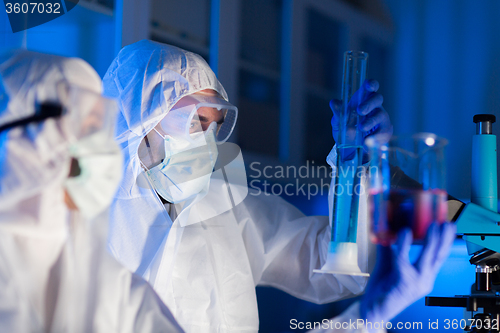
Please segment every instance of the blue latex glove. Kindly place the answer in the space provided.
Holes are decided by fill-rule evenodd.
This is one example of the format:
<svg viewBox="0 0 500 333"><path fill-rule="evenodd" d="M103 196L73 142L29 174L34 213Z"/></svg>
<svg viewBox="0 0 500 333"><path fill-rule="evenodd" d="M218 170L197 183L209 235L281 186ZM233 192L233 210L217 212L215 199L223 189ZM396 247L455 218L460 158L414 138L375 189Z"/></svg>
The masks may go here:
<svg viewBox="0 0 500 333"><path fill-rule="evenodd" d="M413 303L431 292L436 277L443 263L447 257L456 235L456 226L451 223L445 223L438 225L434 223L429 227L423 247L417 261L412 264L409 259L409 252L412 241L411 230L407 229L401 231L398 236L397 244L390 246L378 246L376 266L371 276L360 305L361 318L373 323L387 322Z"/></svg>
<svg viewBox="0 0 500 333"><path fill-rule="evenodd" d="M352 97L350 103L350 107L360 115L365 117L360 124L364 139L369 136L377 134L387 134L387 139L393 134L393 128L388 114L384 109L382 105L383 101L383 96L377 92L379 88L379 83L375 80L365 80L362 86ZM342 106L342 101L334 99L330 102L330 107L334 113L331 122L332 128L332 132L335 142L339 142L340 125L339 121L339 117ZM356 131L355 122L355 118L351 117L347 125L346 141L354 140ZM365 152L367 151L365 146Z"/></svg>

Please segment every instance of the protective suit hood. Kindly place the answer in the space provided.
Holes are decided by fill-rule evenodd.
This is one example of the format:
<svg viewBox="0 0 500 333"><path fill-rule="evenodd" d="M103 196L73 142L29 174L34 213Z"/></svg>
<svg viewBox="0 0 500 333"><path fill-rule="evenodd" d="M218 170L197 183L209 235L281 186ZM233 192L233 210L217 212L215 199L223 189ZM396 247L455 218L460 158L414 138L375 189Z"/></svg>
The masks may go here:
<svg viewBox="0 0 500 333"><path fill-rule="evenodd" d="M159 122L182 97L202 90L209 89L215 90L227 101L227 94L214 73L204 59L198 55L175 47L146 40L143 40L134 44L124 47L112 63L103 79L104 89L104 95L117 99L119 104L119 114L116 135L119 142L130 140L132 136L137 136L139 141L156 126Z"/></svg>

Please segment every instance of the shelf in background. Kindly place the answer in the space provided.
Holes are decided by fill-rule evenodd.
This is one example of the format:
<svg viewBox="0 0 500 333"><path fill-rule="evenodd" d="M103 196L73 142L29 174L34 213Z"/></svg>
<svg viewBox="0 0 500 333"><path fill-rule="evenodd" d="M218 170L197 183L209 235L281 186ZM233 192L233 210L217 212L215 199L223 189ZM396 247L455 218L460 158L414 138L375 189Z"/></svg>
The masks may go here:
<svg viewBox="0 0 500 333"><path fill-rule="evenodd" d="M209 54L209 48L206 46L200 45L200 43L182 37L178 34L173 33L169 31L165 31L164 29L156 27L151 27L150 32L150 36L153 40L174 45L188 50L199 54L206 58Z"/></svg>
<svg viewBox="0 0 500 333"><path fill-rule="evenodd" d="M248 61L243 60L239 60L240 69L247 71L252 73L269 79L275 81L279 81L280 79L280 75L279 71L274 70L266 68L262 66Z"/></svg>

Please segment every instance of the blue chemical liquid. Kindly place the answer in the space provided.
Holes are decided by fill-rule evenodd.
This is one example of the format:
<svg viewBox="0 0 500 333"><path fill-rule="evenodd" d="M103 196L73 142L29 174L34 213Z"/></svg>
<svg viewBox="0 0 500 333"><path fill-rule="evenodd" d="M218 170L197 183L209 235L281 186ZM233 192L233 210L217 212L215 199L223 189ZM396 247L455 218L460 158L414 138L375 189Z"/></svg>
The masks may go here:
<svg viewBox="0 0 500 333"><path fill-rule="evenodd" d="M359 195L364 193L365 189L361 181L364 170L362 164L363 150L363 146L343 146L337 148L337 172L334 184L334 195L332 217L333 217L331 242L356 242L358 217Z"/></svg>

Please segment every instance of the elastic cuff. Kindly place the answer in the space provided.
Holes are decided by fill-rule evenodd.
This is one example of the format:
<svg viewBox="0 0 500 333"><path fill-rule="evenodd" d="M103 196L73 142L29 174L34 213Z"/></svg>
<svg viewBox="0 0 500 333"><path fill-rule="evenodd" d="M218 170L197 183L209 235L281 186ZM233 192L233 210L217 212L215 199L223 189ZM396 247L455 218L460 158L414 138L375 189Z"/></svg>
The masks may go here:
<svg viewBox="0 0 500 333"><path fill-rule="evenodd" d="M326 159L327 163L334 169L336 168L336 160L337 156L336 149L336 145L334 145L332 149L328 155Z"/></svg>

